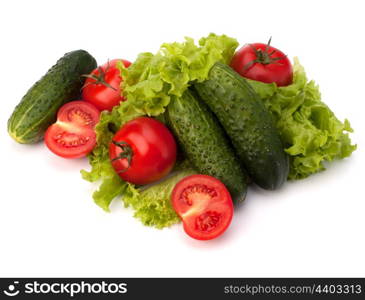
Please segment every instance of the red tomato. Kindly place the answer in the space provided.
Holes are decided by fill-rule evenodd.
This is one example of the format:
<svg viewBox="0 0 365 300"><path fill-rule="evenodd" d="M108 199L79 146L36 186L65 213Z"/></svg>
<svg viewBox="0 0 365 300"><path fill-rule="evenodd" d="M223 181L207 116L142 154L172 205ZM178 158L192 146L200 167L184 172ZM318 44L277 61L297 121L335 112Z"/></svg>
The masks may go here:
<svg viewBox="0 0 365 300"><path fill-rule="evenodd" d="M99 120L100 112L92 105L83 101L73 101L66 104L59 109L57 117L57 122L51 125L47 130L45 134L45 144L52 152L59 156L66 158L77 158L85 156L93 149L96 143L96 136L94 131L94 127Z"/></svg>
<svg viewBox="0 0 365 300"><path fill-rule="evenodd" d="M126 100L123 96L121 91L120 86L122 80L119 69L115 66L120 59L114 59L99 67L92 71L90 75L85 75L88 77L85 82L82 92L82 98L96 106L100 111L105 110L111 111L113 107L119 104L120 102ZM126 68L132 63L126 60L121 60Z"/></svg>
<svg viewBox="0 0 365 300"><path fill-rule="evenodd" d="M250 79L267 83L271 83L275 82L278 86L286 86L292 83L293 79L293 72L291 63L285 54L279 50L271 46L270 45L271 38L267 44L257 43L245 45L235 53L230 64L232 68L242 76Z"/></svg>
<svg viewBox="0 0 365 300"><path fill-rule="evenodd" d="M91 129L87 127L80 127L72 123L56 122L50 126L47 130L45 134L45 142L48 148L55 154L62 157L67 158L77 158L86 156L94 147L96 143L96 137L95 132Z"/></svg>
<svg viewBox="0 0 365 300"><path fill-rule="evenodd" d="M172 204L175 210L182 220L185 232L193 238L200 240L211 240L223 234L230 224L233 216L233 203L229 192L223 183L213 177L206 175L191 175L181 180L175 187L172 193Z"/></svg>
<svg viewBox="0 0 365 300"><path fill-rule="evenodd" d="M73 101L68 103L67 103L60 108L57 114L57 120L62 122L73 123L76 125L89 127L93 129L95 125L99 122L100 114L99 110L93 105L87 102L83 101Z"/></svg>
<svg viewBox="0 0 365 300"><path fill-rule="evenodd" d="M143 185L157 181L165 176L170 172L174 165L176 160L176 144L173 136L164 124L152 118L144 117L140 117L126 123L115 135L109 148L109 155L115 170L123 180L139 185Z"/></svg>

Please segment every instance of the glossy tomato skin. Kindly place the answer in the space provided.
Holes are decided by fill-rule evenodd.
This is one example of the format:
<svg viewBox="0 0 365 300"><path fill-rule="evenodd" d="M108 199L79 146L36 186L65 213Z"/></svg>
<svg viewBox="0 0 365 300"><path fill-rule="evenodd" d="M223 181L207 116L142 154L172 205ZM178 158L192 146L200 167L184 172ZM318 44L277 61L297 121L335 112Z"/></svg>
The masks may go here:
<svg viewBox="0 0 365 300"><path fill-rule="evenodd" d="M293 79L293 71L291 63L285 54L279 50L266 44L260 43L256 43L252 44L248 44L239 49L233 56L230 66L243 77L266 83L275 83L279 86L286 86L292 83ZM261 51L261 53L265 52L269 54L272 61L271 63L266 64L258 62L252 63L254 60L258 59L257 51Z"/></svg>
<svg viewBox="0 0 365 300"><path fill-rule="evenodd" d="M191 175L181 180L175 187L172 193L172 204L174 209L182 220L185 232L191 237L198 240L211 240L223 234L231 223L233 216L233 202L230 194L224 184L214 177L206 175Z"/></svg>
<svg viewBox="0 0 365 300"><path fill-rule="evenodd" d="M145 185L157 181L167 175L172 169L175 163L177 147L173 136L164 124L152 118L146 117L140 117L126 123L116 134L113 138L113 142L124 142L130 147L132 154L130 164L126 158L118 158L124 150L112 142L109 148L109 155L115 170L123 180L139 185Z"/></svg>
<svg viewBox="0 0 365 300"><path fill-rule="evenodd" d="M44 140L47 147L56 155L66 158L78 158L86 156L94 147L96 143L96 135L94 131L95 125L99 122L100 112L91 104L81 100L77 101L72 101L67 103L60 108L57 114L57 122L51 125L46 131Z"/></svg>
<svg viewBox="0 0 365 300"><path fill-rule="evenodd" d="M89 102L97 107L101 111L106 110L111 111L114 106L118 105L121 101L125 101L125 99L122 95L120 87L122 80L119 69L116 67L117 63L121 59L115 59L108 62L101 66L102 71L101 73L99 68L97 68L92 71L90 75L100 77L104 80L107 85L102 83L98 83L97 80L89 77L86 80L82 92L82 97L85 101ZM126 60L121 60L126 68L132 63Z"/></svg>

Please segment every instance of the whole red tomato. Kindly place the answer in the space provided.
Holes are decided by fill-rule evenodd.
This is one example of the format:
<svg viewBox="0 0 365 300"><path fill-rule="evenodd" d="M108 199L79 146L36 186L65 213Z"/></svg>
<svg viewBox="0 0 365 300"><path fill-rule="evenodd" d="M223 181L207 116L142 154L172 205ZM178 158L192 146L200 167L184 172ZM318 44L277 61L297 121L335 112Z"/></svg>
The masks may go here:
<svg viewBox="0 0 365 300"><path fill-rule="evenodd" d="M271 46L270 45L271 38L267 44L258 43L248 44L239 49L234 55L230 64L232 68L242 76L250 79L267 83L275 83L279 86L286 86L292 83L293 79L293 72L291 63L285 54L279 50Z"/></svg>
<svg viewBox="0 0 365 300"><path fill-rule="evenodd" d="M99 67L93 70L90 75L85 75L87 78L83 87L82 94L82 98L97 107L100 111L105 110L111 111L113 107L119 104L120 102L125 100L120 89L120 85L122 81L122 77L120 75L120 70L116 67L117 61L122 61L125 67L128 67L131 63L126 60L114 59Z"/></svg>
<svg viewBox="0 0 365 300"><path fill-rule="evenodd" d="M146 117L140 117L128 122L117 132L113 138L109 148L109 156L115 170L123 180L136 184L143 185L157 181L167 175L172 169L175 163L177 147L173 136L164 124L152 118Z"/></svg>

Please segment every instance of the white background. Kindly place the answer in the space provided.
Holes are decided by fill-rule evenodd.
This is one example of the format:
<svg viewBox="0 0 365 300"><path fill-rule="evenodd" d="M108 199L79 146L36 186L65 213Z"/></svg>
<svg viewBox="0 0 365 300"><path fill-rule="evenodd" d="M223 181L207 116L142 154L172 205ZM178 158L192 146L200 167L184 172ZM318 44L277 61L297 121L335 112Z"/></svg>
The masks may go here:
<svg viewBox="0 0 365 300"><path fill-rule="evenodd" d="M364 75L365 59L363 1L156 1L3 1L0 11L1 54L0 167L1 184L0 195L0 276L271 276L365 276L365 221L364 172L365 164L363 151L365 123ZM162 42L182 41L184 36L201 37L211 32L236 37L241 44L252 42L265 42L272 36L272 44L287 53L291 59L298 55L309 76L320 84L323 99L342 121L347 116L356 132L352 137L358 145L358 149L351 158L331 164L327 171L304 180L286 184L280 191L271 192L252 188L244 205L237 210L232 225L223 237L209 242L194 241L185 235L181 226L160 230L146 227L132 217L133 211L124 208L120 202L112 203L112 214L105 213L93 203L91 196L94 186L81 179L79 170L87 167L87 160L65 160L50 153L42 143L28 146L16 144L6 133L6 122L14 107L32 84L38 79L66 52L81 48L90 52L101 64L112 58L125 58L133 61L139 52L148 51L155 52Z"/></svg>

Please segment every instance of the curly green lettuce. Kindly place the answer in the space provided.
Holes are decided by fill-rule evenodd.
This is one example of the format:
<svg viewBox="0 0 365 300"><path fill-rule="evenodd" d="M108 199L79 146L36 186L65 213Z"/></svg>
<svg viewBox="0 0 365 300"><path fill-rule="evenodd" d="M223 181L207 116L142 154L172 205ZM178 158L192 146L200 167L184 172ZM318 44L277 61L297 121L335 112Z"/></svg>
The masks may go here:
<svg viewBox="0 0 365 300"><path fill-rule="evenodd" d="M167 43L163 44L157 54L148 53L141 53L136 60L130 67L126 68L121 64L119 66L123 79L122 87L123 93L137 111L150 116L157 116L164 112L165 108L169 103L173 96L180 97L183 93L193 81L202 81L207 79L211 67L218 61L228 63L231 59L238 44L237 40L223 35L218 36L212 33L205 38L199 39L199 45L195 44L193 39L186 37L184 43Z"/></svg>
<svg viewBox="0 0 365 300"><path fill-rule="evenodd" d="M171 206L170 198L173 187L180 179L195 172L188 165L184 164L177 166L175 175L155 185L142 189L124 181L116 174L110 162L108 151L109 145L116 131L127 122L137 117L144 115L154 116L163 120L162 114L172 97L181 96L192 81L202 81L207 79L210 68L218 61L229 62L238 44L236 40L223 35L210 34L208 37L200 39L199 46L195 44L192 38L188 38L182 43L163 44L156 55L149 53L142 53L130 67L125 69L121 62L119 67L124 80L122 88L124 96L127 96L128 101L122 103L110 112L102 112L100 121L96 127L97 145L89 156L90 171L81 170L84 179L92 182L101 181L100 186L93 194L94 202L108 212L110 204L116 198L121 198L126 206L132 207L135 211L135 217L141 220L143 224L162 228L179 222L179 218Z"/></svg>
<svg viewBox="0 0 365 300"><path fill-rule="evenodd" d="M187 169L175 173L170 177L159 183L145 189L136 189L133 185L129 184L127 189L123 196L123 200L126 207L131 206L135 211L134 217L140 219L143 224L149 226L154 226L159 229L170 226L179 222L180 222L180 219L172 207L170 196L174 187L182 178L195 173L193 169Z"/></svg>
<svg viewBox="0 0 365 300"><path fill-rule="evenodd" d="M300 179L325 169L324 162L347 157L356 149L356 145L352 145L350 138L348 133L353 131L347 118L343 123L339 121L327 105L321 101L321 96L318 85L313 81L308 81L304 69L299 63L296 57L294 63L294 79L291 85L284 87L278 87L274 84L267 84L256 81L249 81L274 117L278 129L285 146L285 151L289 154L290 160L290 166L289 179Z"/></svg>

